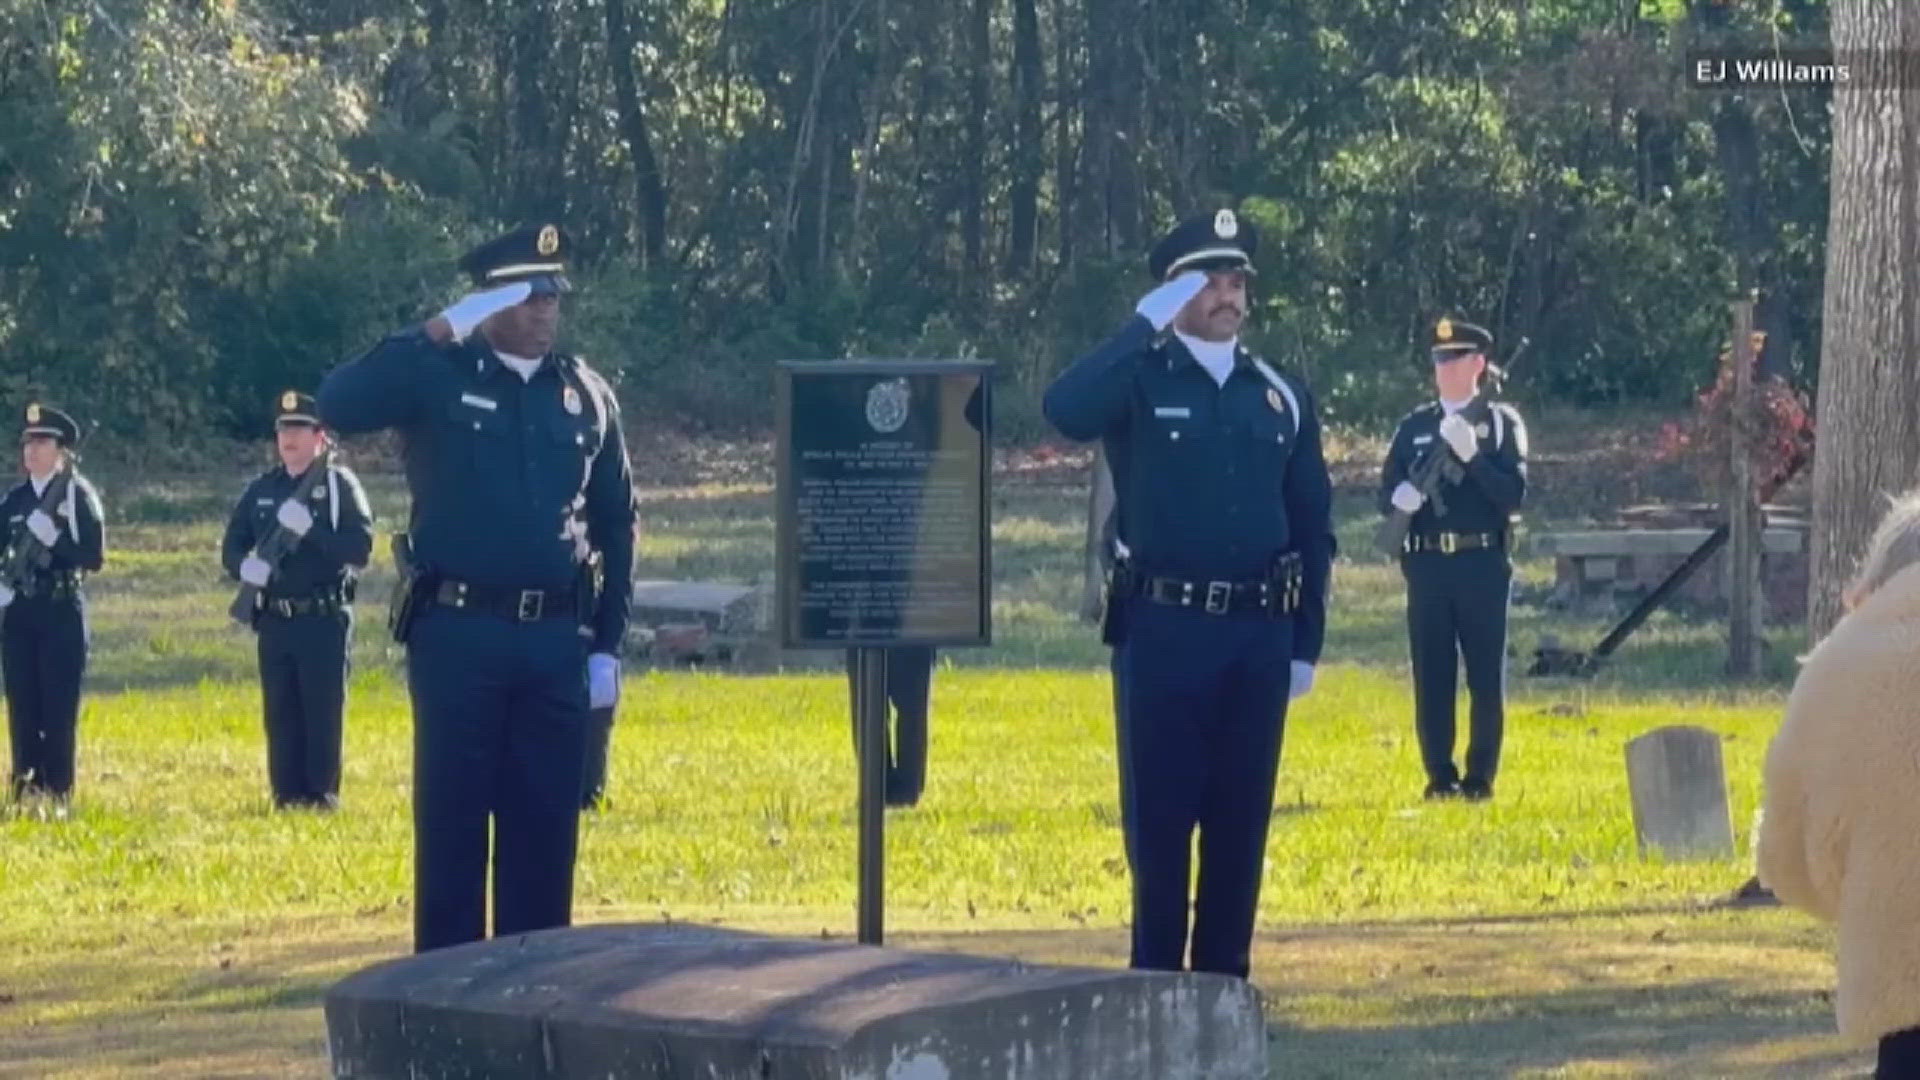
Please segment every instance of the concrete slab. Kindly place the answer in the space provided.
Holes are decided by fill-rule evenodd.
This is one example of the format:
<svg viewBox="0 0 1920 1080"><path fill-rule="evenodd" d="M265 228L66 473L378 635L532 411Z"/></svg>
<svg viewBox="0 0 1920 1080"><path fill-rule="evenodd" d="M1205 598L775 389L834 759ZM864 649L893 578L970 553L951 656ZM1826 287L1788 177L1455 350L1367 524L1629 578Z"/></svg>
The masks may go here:
<svg viewBox="0 0 1920 1080"><path fill-rule="evenodd" d="M560 929L472 944L387 962L347 978L329 992L325 1005L334 1076L343 1080L443 1080L502 1077L548 1080L619 1077L652 1080L1246 1080L1266 1076L1266 1034L1258 996L1246 982L1221 976L1042 966L960 955L913 953L840 942L777 938L703 926L621 924Z"/></svg>

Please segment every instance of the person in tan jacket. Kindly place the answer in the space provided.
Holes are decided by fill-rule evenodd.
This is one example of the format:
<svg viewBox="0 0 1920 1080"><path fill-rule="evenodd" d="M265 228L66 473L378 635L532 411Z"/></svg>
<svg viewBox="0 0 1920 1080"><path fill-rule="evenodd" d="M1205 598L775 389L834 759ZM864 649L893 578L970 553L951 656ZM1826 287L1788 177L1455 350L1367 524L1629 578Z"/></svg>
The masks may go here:
<svg viewBox="0 0 1920 1080"><path fill-rule="evenodd" d="M1838 986L1835 1002L1839 1030L1849 1041L1866 1047L1878 1040L1878 1077L1920 1077L1920 799L1914 796L1920 785L1920 491L1898 500L1875 532L1858 576L1842 597L1847 613L1806 658L1788 700L1785 718L1768 751L1764 774L1765 790L1756 851L1760 881L1786 903L1836 924Z"/></svg>

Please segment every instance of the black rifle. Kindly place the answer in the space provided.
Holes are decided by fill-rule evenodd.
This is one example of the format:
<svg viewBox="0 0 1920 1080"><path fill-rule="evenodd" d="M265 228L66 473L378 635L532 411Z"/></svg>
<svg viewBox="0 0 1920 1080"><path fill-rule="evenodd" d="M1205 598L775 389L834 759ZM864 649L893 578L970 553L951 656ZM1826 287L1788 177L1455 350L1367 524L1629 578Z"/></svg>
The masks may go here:
<svg viewBox="0 0 1920 1080"><path fill-rule="evenodd" d="M277 570L286 557L297 547L302 537L282 524L278 524L256 547L253 553ZM311 495L317 484L324 480L331 467L331 450L322 450L302 475L289 499L311 510ZM242 625L252 626L257 616L263 589L243 581L229 609L230 616Z"/></svg>
<svg viewBox="0 0 1920 1080"><path fill-rule="evenodd" d="M26 528L23 521L7 552L3 574L7 585L22 593L30 592L33 571L46 569L51 563L51 549ZM71 482L71 469L61 469L50 479L36 509L58 522L58 509L67 497Z"/></svg>
<svg viewBox="0 0 1920 1080"><path fill-rule="evenodd" d="M1465 465L1452 451L1444 439L1436 433L1432 444L1410 469L1407 480L1423 495L1426 504L1431 504L1437 514L1446 514L1446 504L1441 493L1442 481L1458 485L1465 477ZM1374 547L1384 555L1395 557L1404 552L1407 538L1415 514L1394 507L1380 525L1374 537ZM1491 410L1483 396L1459 414L1477 429L1491 420Z"/></svg>

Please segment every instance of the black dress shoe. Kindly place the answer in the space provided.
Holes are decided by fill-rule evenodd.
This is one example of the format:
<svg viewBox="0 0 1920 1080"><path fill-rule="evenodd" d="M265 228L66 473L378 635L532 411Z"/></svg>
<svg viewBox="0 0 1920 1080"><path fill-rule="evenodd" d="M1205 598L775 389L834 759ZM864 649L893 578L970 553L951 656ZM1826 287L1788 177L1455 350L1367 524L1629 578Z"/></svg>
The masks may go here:
<svg viewBox="0 0 1920 1080"><path fill-rule="evenodd" d="M1428 784L1424 791L1423 798L1428 800L1449 799L1459 797L1461 793L1461 787L1453 781L1441 782L1435 781Z"/></svg>
<svg viewBox="0 0 1920 1080"><path fill-rule="evenodd" d="M1460 786L1460 793L1469 801L1483 801L1490 800L1493 795L1493 789L1490 782L1473 779L1463 780Z"/></svg>

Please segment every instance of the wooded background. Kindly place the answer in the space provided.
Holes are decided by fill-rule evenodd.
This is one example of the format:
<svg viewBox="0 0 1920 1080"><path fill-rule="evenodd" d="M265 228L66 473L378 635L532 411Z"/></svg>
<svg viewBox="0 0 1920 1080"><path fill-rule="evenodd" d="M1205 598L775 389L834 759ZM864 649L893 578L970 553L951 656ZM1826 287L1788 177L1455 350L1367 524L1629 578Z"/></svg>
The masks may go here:
<svg viewBox="0 0 1920 1080"><path fill-rule="evenodd" d="M1146 287L1143 252L1176 217L1231 203L1263 227L1253 344L1310 378L1336 424L1387 421L1424 392L1423 336L1438 313L1458 312L1492 327L1504 349L1529 336L1517 391L1540 402L1681 404L1711 380L1732 296L1761 287L1772 363L1806 386L1818 367L1832 96L1818 89L1740 94L1686 88L1684 50L1712 44L1825 43L1829 4L1794 0L549 0L0 0L0 402L59 399L123 436L264 432L264 403L462 291L451 261L471 243L522 221L563 220L580 246L566 332L576 349L616 376L632 410L710 428L752 431L769 419L770 362L787 357L977 355L1001 362L1002 431L1037 435L1032 401L1052 373L1118 323Z"/></svg>

